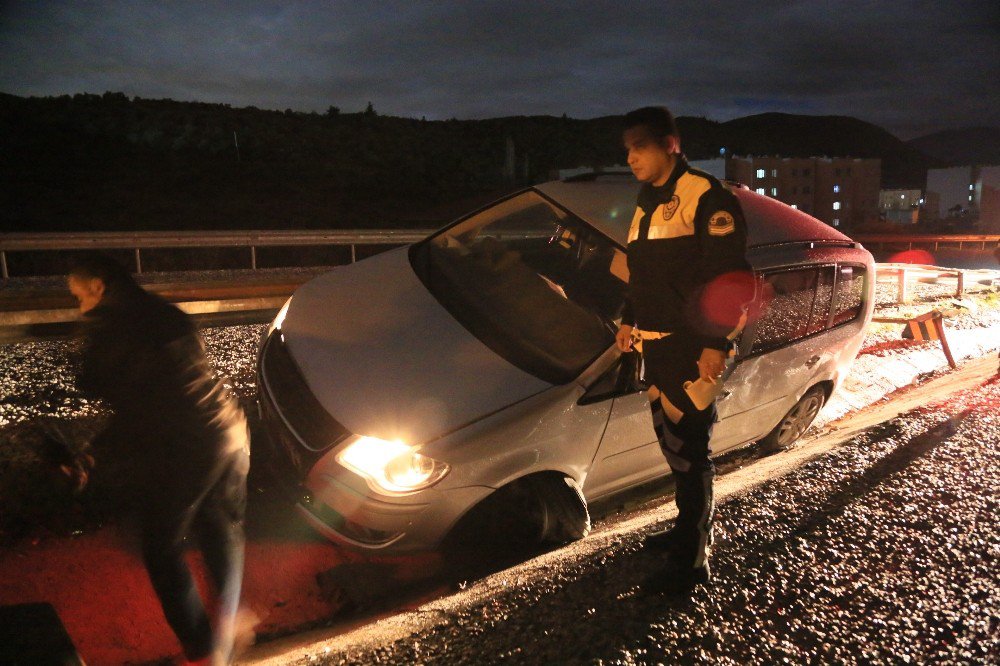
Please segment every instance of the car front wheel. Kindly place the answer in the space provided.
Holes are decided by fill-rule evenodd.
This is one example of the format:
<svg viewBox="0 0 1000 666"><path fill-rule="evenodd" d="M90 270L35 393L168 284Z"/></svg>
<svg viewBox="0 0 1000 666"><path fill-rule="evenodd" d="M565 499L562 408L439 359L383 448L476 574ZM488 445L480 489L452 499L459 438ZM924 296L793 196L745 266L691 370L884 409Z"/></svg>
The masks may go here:
<svg viewBox="0 0 1000 666"><path fill-rule="evenodd" d="M469 512L449 537L453 545L468 547L475 545L517 549L559 544L583 538L590 532L590 518L585 499L577 484L571 478L558 474L540 474L518 480L498 490Z"/></svg>

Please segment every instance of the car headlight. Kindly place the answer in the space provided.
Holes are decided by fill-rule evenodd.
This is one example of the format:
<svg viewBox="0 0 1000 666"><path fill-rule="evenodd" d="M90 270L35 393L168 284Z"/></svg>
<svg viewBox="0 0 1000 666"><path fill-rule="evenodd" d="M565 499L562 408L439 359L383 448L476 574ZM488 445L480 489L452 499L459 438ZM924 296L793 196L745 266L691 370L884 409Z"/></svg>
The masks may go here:
<svg viewBox="0 0 1000 666"><path fill-rule="evenodd" d="M336 455L337 462L364 478L370 487L377 492L390 494L406 494L428 488L445 476L449 470L449 465L418 453L416 448L399 441L389 441L376 438L363 436L352 442Z"/></svg>

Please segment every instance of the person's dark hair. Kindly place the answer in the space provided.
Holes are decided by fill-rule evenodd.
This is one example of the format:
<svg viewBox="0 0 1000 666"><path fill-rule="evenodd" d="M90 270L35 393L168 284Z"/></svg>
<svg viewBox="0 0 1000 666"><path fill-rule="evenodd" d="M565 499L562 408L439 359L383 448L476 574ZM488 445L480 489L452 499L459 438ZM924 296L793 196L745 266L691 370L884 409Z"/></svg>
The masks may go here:
<svg viewBox="0 0 1000 666"><path fill-rule="evenodd" d="M99 279L104 283L106 294L118 294L140 289L129 271L118 262L108 255L94 251L89 251L79 255L73 259L68 274L87 279Z"/></svg>
<svg viewBox="0 0 1000 666"><path fill-rule="evenodd" d="M624 116L623 129L629 129L639 126L646 126L656 139L663 139L669 136L680 137L674 116L666 107L660 106L643 107L629 112Z"/></svg>

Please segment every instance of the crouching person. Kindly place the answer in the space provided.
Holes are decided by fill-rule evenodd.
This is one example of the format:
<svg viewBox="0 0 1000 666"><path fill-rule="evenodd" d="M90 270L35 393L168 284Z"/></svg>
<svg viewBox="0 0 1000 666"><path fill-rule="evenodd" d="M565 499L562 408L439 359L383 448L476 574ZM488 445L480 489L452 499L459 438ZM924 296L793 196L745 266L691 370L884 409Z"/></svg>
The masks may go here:
<svg viewBox="0 0 1000 666"><path fill-rule="evenodd" d="M188 316L172 305L140 288L124 268L105 255L92 253L75 262L67 281L85 319L85 339L78 381L79 389L105 401L114 412L108 431L125 440L118 448L132 456L146 494L140 498L141 541L144 563L167 620L180 641L187 660L229 663L232 659L235 619L242 581L244 549L243 521L246 499L246 478L249 466L249 441L246 420L235 398L213 374L200 337ZM211 622L184 557L184 538L190 535L199 544L219 597L210 605L218 609L218 617Z"/></svg>

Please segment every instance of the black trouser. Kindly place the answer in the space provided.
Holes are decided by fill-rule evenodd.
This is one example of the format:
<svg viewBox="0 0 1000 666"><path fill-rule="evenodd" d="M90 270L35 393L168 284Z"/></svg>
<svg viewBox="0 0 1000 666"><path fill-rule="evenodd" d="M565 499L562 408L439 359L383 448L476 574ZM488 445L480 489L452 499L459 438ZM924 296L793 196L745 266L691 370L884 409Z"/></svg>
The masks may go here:
<svg viewBox="0 0 1000 666"><path fill-rule="evenodd" d="M694 567L705 566L712 541L715 467L710 459L710 437L716 418L715 402L699 411L682 388L685 382L699 378L697 363L703 348L690 336L677 332L664 338L643 341L643 369L645 381L683 414L676 423L665 413L661 400L651 401L650 405L654 426L661 448L675 479L678 515L674 529L678 536L675 555L680 563Z"/></svg>
<svg viewBox="0 0 1000 666"><path fill-rule="evenodd" d="M216 463L208 473L192 479L164 478L160 491L164 494L150 497L142 516L142 551L145 565L168 622L182 644L185 656L192 661L204 658L214 650L228 663L232 647L235 614L238 606L243 572L244 544L243 523L246 501L246 478L249 467L248 450L235 450ZM184 556L184 538L190 534L197 539L218 595L218 622L214 632Z"/></svg>

